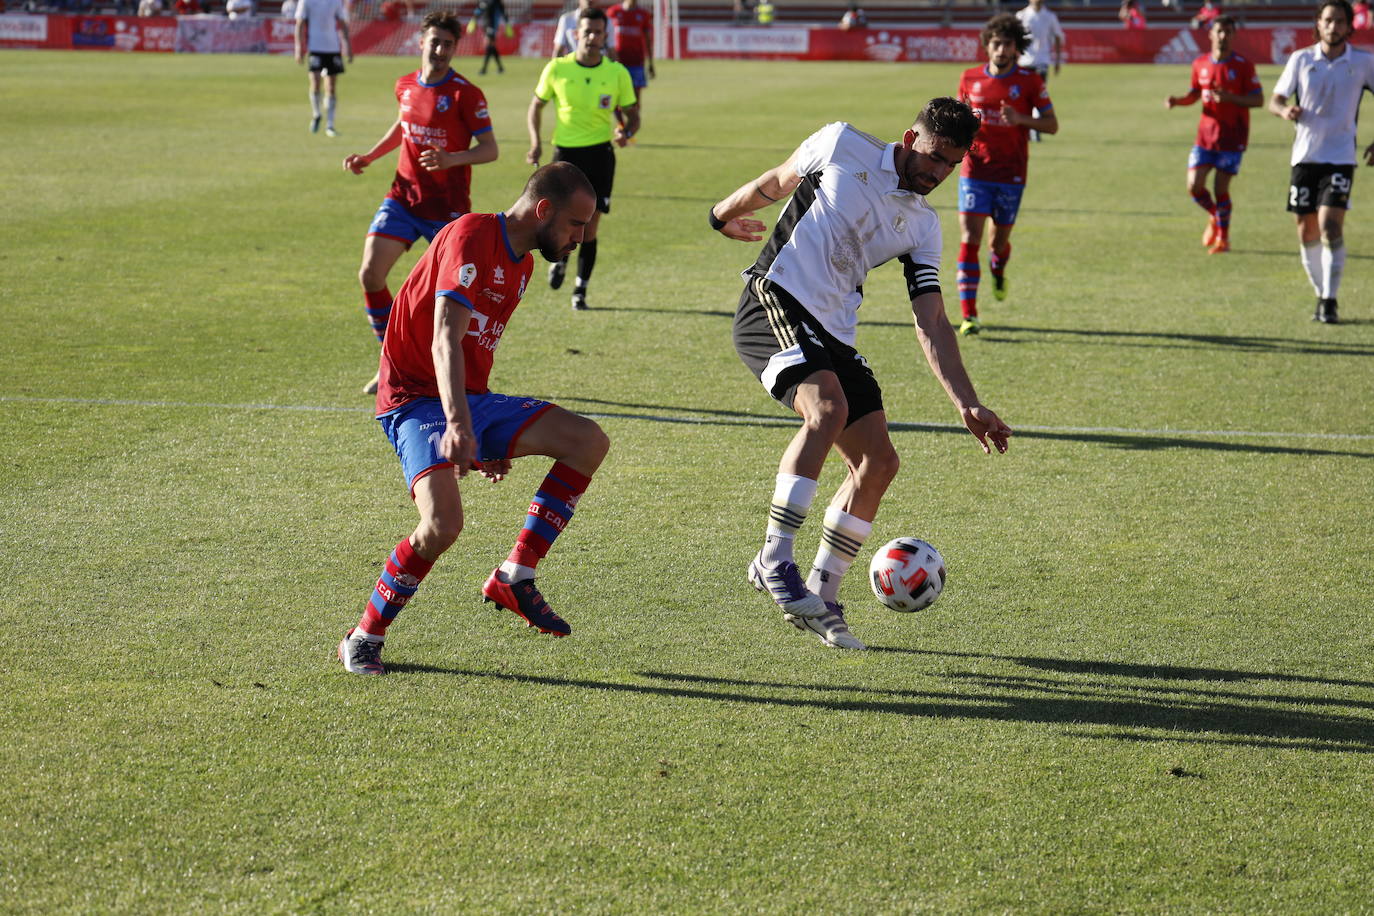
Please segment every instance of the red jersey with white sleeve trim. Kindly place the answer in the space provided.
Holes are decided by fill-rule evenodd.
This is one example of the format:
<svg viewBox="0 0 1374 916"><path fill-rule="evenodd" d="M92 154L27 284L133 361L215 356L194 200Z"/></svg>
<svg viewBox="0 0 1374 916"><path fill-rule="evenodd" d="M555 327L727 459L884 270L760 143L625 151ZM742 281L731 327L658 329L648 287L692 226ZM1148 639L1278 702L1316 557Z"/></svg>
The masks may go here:
<svg viewBox="0 0 1374 916"><path fill-rule="evenodd" d="M471 166L466 165L430 172L420 164L419 157L425 150L435 146L452 153L470 149L473 138L492 129L487 103L481 90L450 69L438 83L425 84L419 71L399 78L394 88L399 106L402 140L396 174L387 197L399 201L413 216L429 220L450 220L471 210L470 189Z"/></svg>
<svg viewBox="0 0 1374 916"><path fill-rule="evenodd" d="M1192 89L1201 95L1202 110L1195 144L1208 151L1243 152L1247 147L1250 122L1250 110L1243 106L1219 101L1215 93L1219 90L1243 96L1261 92L1261 86L1253 64L1239 54L1233 53L1223 60L1215 62L1209 53L1196 58L1192 66Z"/></svg>
<svg viewBox="0 0 1374 916"><path fill-rule="evenodd" d="M1030 128L1010 125L1002 113L1004 103L1028 117L1033 111L1048 112L1053 107L1043 80L1035 71L1017 66L1001 76L991 76L986 66L976 66L962 73L957 96L973 109L982 123L961 169L961 176L989 182L1024 184L1027 172Z"/></svg>
<svg viewBox="0 0 1374 916"><path fill-rule="evenodd" d="M466 393L486 393L494 355L510 317L523 296L532 271L533 259L531 252L517 258L511 248L503 214L467 214L442 228L395 295L383 345L376 407L379 416L418 398L440 396L432 352L436 296L443 296L471 309L470 323L463 341Z"/></svg>
<svg viewBox="0 0 1374 916"><path fill-rule="evenodd" d="M616 4L607 10L606 14L614 28L613 38L617 61L627 67L641 67L645 65L648 48L648 39L652 26L652 17L648 10L638 5L628 10L622 4Z"/></svg>

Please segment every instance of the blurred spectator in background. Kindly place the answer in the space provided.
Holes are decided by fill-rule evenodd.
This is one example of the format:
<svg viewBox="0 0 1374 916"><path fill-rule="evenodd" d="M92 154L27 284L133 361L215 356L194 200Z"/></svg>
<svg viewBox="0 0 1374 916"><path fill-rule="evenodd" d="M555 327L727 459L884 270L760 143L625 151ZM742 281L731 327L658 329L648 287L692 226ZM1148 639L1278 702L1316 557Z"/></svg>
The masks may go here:
<svg viewBox="0 0 1374 916"><path fill-rule="evenodd" d="M573 53L577 50L577 39L578 19L582 10L592 7L599 7L599 3L594 0L579 0L575 8L564 13L560 16L555 27L554 47L552 57L558 57Z"/></svg>
<svg viewBox="0 0 1374 916"><path fill-rule="evenodd" d="M1118 13L1118 17L1126 29L1135 30L1145 29L1147 25L1145 16L1136 0L1123 0Z"/></svg>
<svg viewBox="0 0 1374 916"><path fill-rule="evenodd" d="M176 0L173 8L176 15L180 16L187 15L197 15L202 12L199 0Z"/></svg>
<svg viewBox="0 0 1374 916"><path fill-rule="evenodd" d="M1353 4L1352 27L1357 31L1366 30L1370 28L1371 24L1371 12L1369 3L1365 0L1359 0Z"/></svg>
<svg viewBox="0 0 1374 916"><path fill-rule="evenodd" d="M138 11L138 16L143 17L160 16L164 11L162 0L140 0Z"/></svg>
<svg viewBox="0 0 1374 916"><path fill-rule="evenodd" d="M253 4L253 0L227 0L225 9L227 14L230 19L251 18L254 11Z"/></svg>
<svg viewBox="0 0 1374 916"><path fill-rule="evenodd" d="M1190 24L1193 29L1210 29L1211 24L1221 13L1220 7L1211 0L1203 0L1203 5L1192 19Z"/></svg>
<svg viewBox="0 0 1374 916"><path fill-rule="evenodd" d="M755 7L756 20L759 25L771 25L775 17L775 8L771 0L759 0Z"/></svg>
<svg viewBox="0 0 1374 916"><path fill-rule="evenodd" d="M296 0L283 0L280 9L280 18L294 21L296 6Z"/></svg>
<svg viewBox="0 0 1374 916"><path fill-rule="evenodd" d="M848 8L840 20L839 27L843 30L860 29L867 28L868 22L866 14L859 6L857 0L849 0Z"/></svg>

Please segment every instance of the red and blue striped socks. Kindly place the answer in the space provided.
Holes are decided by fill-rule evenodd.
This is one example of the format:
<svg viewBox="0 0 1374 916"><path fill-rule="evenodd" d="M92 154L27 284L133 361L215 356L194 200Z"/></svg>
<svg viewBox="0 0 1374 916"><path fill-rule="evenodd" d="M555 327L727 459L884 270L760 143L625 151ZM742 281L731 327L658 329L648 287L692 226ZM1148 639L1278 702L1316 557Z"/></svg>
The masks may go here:
<svg viewBox="0 0 1374 916"><path fill-rule="evenodd" d="M389 557L354 633L375 642L382 640L388 627L417 591L420 584L433 566L433 561L426 560L416 553L407 538L399 543Z"/></svg>
<svg viewBox="0 0 1374 916"><path fill-rule="evenodd" d="M370 324L376 337L379 342L383 341L393 299L389 289L385 288L374 291L364 290L365 310Z"/></svg>
<svg viewBox="0 0 1374 916"><path fill-rule="evenodd" d="M573 515L578 501L590 484L591 478L560 461L555 463L538 489L529 507L524 525L507 559L499 568L509 582L533 578L538 562L546 556L554 541L563 531Z"/></svg>

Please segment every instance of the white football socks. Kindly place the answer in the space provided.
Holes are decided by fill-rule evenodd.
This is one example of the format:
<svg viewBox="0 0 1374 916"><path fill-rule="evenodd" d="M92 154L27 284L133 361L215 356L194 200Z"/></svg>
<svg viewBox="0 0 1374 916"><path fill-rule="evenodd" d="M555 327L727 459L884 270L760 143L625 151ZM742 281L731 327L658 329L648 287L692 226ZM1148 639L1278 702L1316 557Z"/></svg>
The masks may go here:
<svg viewBox="0 0 1374 916"><path fill-rule="evenodd" d="M1321 262L1322 298L1336 299L1341 281L1346 255L1344 240L1340 238L1329 243L1323 242L1321 249Z"/></svg>
<svg viewBox="0 0 1374 916"><path fill-rule="evenodd" d="M770 507L766 541L760 558L764 566L771 568L783 562L794 562L794 541L796 533L804 522L816 492L818 482L814 479L779 473L776 478L775 489Z"/></svg>
<svg viewBox="0 0 1374 916"><path fill-rule="evenodd" d="M807 582L807 588L827 602L836 602L842 578L855 561L859 552L872 530L872 523L844 511L832 505L826 511L820 546Z"/></svg>

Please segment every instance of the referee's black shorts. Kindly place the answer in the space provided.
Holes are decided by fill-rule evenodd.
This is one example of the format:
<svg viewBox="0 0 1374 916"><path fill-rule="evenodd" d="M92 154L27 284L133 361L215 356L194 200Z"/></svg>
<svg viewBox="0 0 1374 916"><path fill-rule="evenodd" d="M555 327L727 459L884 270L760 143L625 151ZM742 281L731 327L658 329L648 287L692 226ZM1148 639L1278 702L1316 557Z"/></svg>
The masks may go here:
<svg viewBox="0 0 1374 916"><path fill-rule="evenodd" d="M733 341L740 358L776 400L792 409L798 385L817 371L828 370L836 373L848 405L847 427L867 415L884 409L880 387L862 355L827 332L801 304L784 289L760 277L750 277L741 296L733 327Z"/></svg>
<svg viewBox="0 0 1374 916"><path fill-rule="evenodd" d="M608 143L585 147L571 147L555 146L554 162L569 162L577 166L588 177L597 197L597 209L602 213L609 213L614 179L616 161L612 144Z"/></svg>

